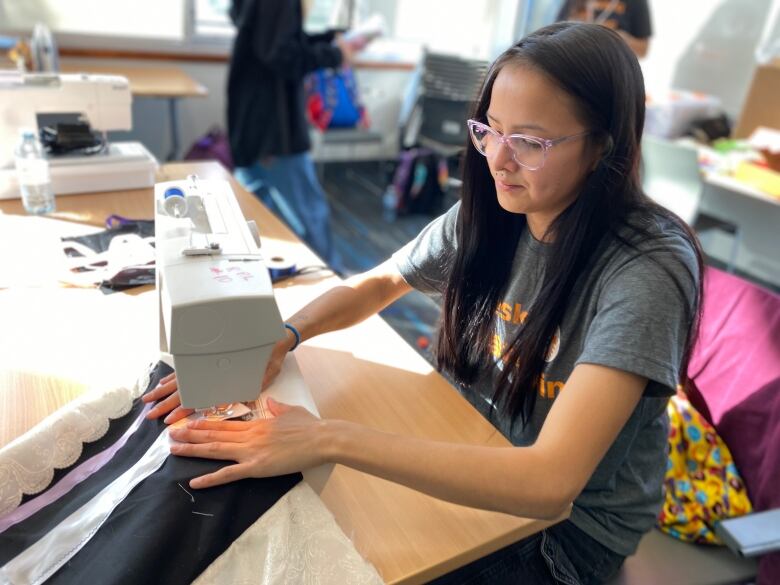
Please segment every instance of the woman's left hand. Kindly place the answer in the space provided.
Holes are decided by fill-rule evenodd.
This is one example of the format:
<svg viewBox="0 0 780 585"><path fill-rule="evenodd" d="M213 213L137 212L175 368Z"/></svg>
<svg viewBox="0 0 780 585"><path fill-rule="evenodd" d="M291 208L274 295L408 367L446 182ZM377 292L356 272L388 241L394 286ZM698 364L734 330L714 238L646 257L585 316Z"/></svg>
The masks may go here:
<svg viewBox="0 0 780 585"><path fill-rule="evenodd" d="M283 404L268 398L267 405L274 418L249 421L215 421L201 420L190 422L186 426L170 430L170 437L180 443L171 445L171 454L182 456L235 461L235 465L228 465L212 473L195 478L190 481L190 486L197 489L215 486L250 477L261 477L276 476L300 471L318 465L324 461L324 457L320 452L318 438L324 422L302 407Z"/></svg>

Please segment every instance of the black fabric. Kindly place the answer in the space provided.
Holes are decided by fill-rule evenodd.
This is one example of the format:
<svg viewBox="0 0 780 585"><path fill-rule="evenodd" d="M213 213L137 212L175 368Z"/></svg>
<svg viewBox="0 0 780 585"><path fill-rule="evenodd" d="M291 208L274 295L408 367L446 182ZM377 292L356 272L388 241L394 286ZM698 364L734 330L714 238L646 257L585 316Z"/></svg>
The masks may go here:
<svg viewBox="0 0 780 585"><path fill-rule="evenodd" d="M84 245L97 253L105 252L109 247L114 237L122 235L134 234L143 238L155 236L154 220L124 220L121 224L98 233L81 236L64 237L60 239L64 242L72 241ZM154 263L144 266L128 267L118 272L100 284L100 289L107 294L124 290L138 286L142 286L155 283L155 268ZM65 245L66 254L71 257L83 256L75 250L69 250Z"/></svg>
<svg viewBox="0 0 780 585"><path fill-rule="evenodd" d="M303 478L299 473L273 478L244 480L205 490L191 490L188 485L190 478L210 472L231 463L170 456L159 470L136 486L96 533L72 559L49 579L47 583L89 583L114 584L159 583L169 585L190 583L238 537L281 497ZM128 442L109 463L66 495L28 519L0 534L0 565L6 563L44 535L134 464L148 449L166 426L161 420L144 422ZM158 364L149 388L156 386L158 380L172 371L166 365Z"/></svg>
<svg viewBox="0 0 780 585"><path fill-rule="evenodd" d="M167 459L162 468L138 485L119 506L83 549L46 582L52 584L95 583L107 584L162 584L166 585L189 584L281 497L302 479L300 474L261 479L248 479L204 490L191 490L187 484L192 477L211 472L225 464L220 462L171 456ZM194 502L182 487L192 494Z"/></svg>
<svg viewBox="0 0 780 585"><path fill-rule="evenodd" d="M302 29L302 10L300 0L234 0L229 14L237 28L230 64L228 83L228 132L233 160L236 166L249 166L262 158L298 154L310 150L303 82L305 74L320 68L340 66L342 59L341 51L331 44L334 34L308 35Z"/></svg>
<svg viewBox="0 0 780 585"><path fill-rule="evenodd" d="M645 39L652 36L652 26L648 0L621 0L616 3L611 13L604 18L604 25L616 30L621 30L639 39ZM587 0L565 0L556 20L585 20ZM598 21L599 17L609 5L609 0L595 2L594 19Z"/></svg>
<svg viewBox="0 0 780 585"><path fill-rule="evenodd" d="M61 238L63 242L73 241L83 244L97 253L103 252L108 249L112 239L118 235L135 234L141 237L153 237L155 233L154 221L150 220L132 220L127 223L93 234L81 236L65 237ZM70 256L80 256L76 253L68 254Z"/></svg>
<svg viewBox="0 0 780 585"><path fill-rule="evenodd" d="M163 428L160 424L143 423L125 445L100 470L84 480L75 488L28 518L0 533L0 565L4 564L24 550L47 533L50 529L73 513L126 471L145 453L154 442ZM111 422L109 431L103 438L89 445L90 456L81 456L73 466L57 472L60 478L77 465L98 452L110 447L122 434L114 434L112 426L121 427L123 433L134 418L128 415ZM173 371L169 366L161 362L153 368L146 391L157 386L159 380ZM144 406L139 399L134 406L136 413ZM54 482L47 489L53 489ZM113 440L109 439L109 435L114 436Z"/></svg>

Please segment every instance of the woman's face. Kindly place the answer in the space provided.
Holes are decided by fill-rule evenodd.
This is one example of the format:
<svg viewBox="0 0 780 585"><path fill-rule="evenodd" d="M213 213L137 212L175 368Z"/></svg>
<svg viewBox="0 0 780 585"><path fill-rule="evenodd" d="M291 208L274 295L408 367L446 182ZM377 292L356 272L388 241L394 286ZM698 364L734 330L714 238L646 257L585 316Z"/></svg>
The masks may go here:
<svg viewBox="0 0 780 585"><path fill-rule="evenodd" d="M488 150L486 159L495 182L498 203L508 212L526 214L535 236L542 237L533 228L539 226L543 232L552 220L576 199L586 176L595 166L598 157L584 135L560 143L547 150L543 167L532 171L520 165L507 145L500 143ZM505 135L518 133L552 140L589 130L575 117L575 100L545 76L529 67L508 65L501 69L495 80L487 113L487 123L493 129Z"/></svg>

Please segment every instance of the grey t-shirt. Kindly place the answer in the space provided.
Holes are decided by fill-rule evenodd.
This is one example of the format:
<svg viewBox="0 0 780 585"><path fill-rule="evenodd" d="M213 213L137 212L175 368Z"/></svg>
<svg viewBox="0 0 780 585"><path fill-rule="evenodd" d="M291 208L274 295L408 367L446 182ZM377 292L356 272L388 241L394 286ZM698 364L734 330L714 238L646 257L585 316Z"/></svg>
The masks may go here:
<svg viewBox="0 0 780 585"><path fill-rule="evenodd" d="M577 363L599 364L641 375L649 380L642 399L574 503L570 519L578 527L611 550L623 555L633 554L641 536L652 527L661 505L668 429L666 405L676 386L688 327L688 315L695 296L697 273L695 252L679 230L654 220L649 227L653 237L638 239L632 229L621 235L636 239L637 250L612 241L574 290L568 309L557 330L529 422L525 425L518 419L513 426L509 417L499 412L491 413L493 390L502 366L501 351L532 311L541 283L541 277L549 246L534 239L526 228L521 236L513 262L509 284L497 308L491 365L474 383L458 390L516 446L533 445L556 397L565 390L565 383ZM414 288L441 299L457 246L455 232L459 203L425 227L418 237L393 255L402 276ZM675 278L682 286L682 294L675 282Z"/></svg>

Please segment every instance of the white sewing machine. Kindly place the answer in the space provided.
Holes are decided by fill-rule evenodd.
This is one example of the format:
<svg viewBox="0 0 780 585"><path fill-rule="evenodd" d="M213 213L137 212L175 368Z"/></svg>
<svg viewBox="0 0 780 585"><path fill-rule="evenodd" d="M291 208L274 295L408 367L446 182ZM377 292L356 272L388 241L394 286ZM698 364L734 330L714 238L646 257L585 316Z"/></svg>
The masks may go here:
<svg viewBox="0 0 780 585"><path fill-rule="evenodd" d="M14 71L0 72L0 199L20 197L14 166L14 151L22 129L38 130L45 124L44 120L60 118L88 123L91 130L103 134L103 147L93 154L66 154L49 157L51 179L55 195L148 187L154 184L157 161L140 142L122 142L108 143L104 136L110 130L131 130L131 94L127 79L117 76L76 74L25 74Z"/></svg>
<svg viewBox="0 0 780 585"><path fill-rule="evenodd" d="M274 344L285 335L270 276L259 248L259 236L254 221L247 222L227 181L206 181L190 175L187 180L155 184L155 232L157 263L157 289L159 297L161 350L173 355L182 405L188 408L206 408L223 403L251 401L258 397L264 372Z"/></svg>

